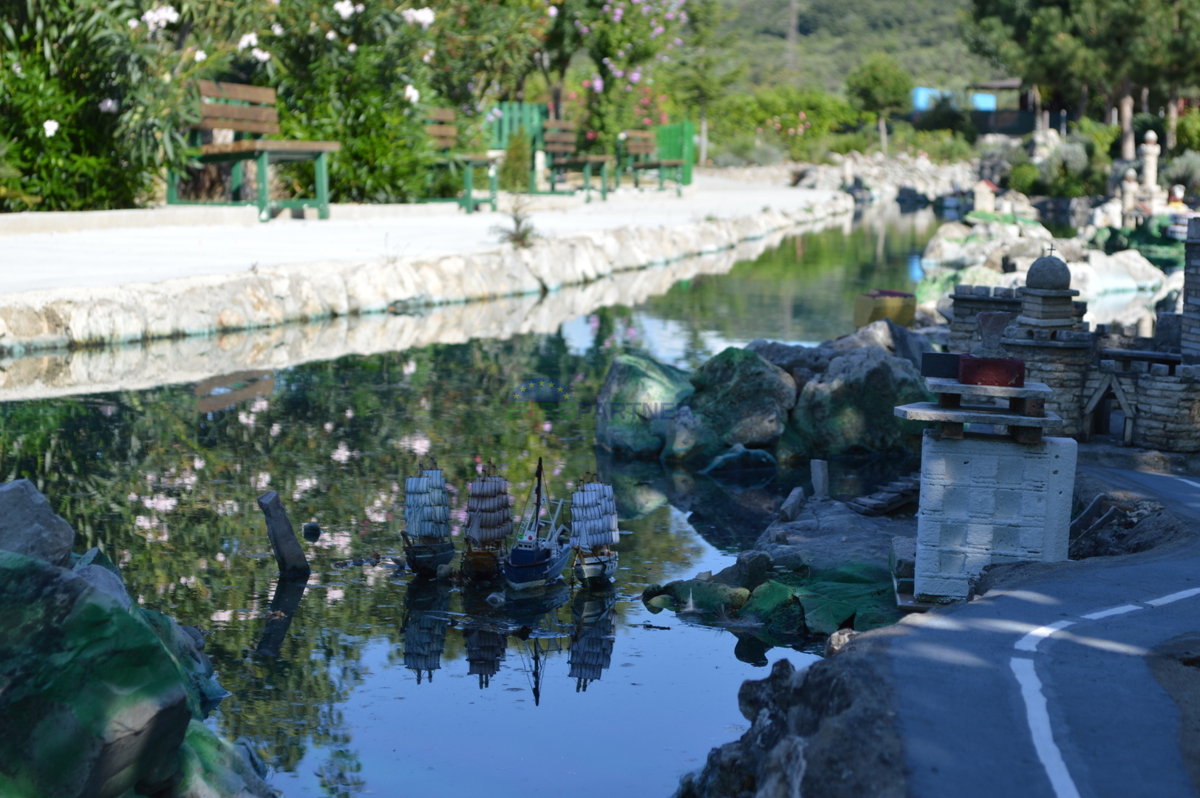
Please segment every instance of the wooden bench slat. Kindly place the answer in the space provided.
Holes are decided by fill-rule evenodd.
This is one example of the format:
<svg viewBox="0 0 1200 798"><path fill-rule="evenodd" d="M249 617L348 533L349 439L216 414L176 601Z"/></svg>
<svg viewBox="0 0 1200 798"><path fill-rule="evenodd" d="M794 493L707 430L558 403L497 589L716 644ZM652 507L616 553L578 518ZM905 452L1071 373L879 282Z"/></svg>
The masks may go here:
<svg viewBox="0 0 1200 798"><path fill-rule="evenodd" d="M431 124L426 126L426 132L432 137L436 137L456 139L458 134L456 125L436 124Z"/></svg>
<svg viewBox="0 0 1200 798"><path fill-rule="evenodd" d="M273 123L223 119L203 119L193 127L197 129L228 129L240 132L268 134L278 134L280 130L280 125Z"/></svg>
<svg viewBox="0 0 1200 798"><path fill-rule="evenodd" d="M627 140L656 140L656 134L652 131L630 130L623 131L623 132Z"/></svg>
<svg viewBox="0 0 1200 798"><path fill-rule="evenodd" d="M575 144L546 142L545 151L551 154L573 154L576 150Z"/></svg>
<svg viewBox="0 0 1200 798"><path fill-rule="evenodd" d="M663 167L676 167L684 165L684 161L680 160L660 160L662 161L644 162L635 162L629 165L634 169L657 169Z"/></svg>
<svg viewBox="0 0 1200 798"><path fill-rule="evenodd" d="M577 139L576 134L571 132L546 132L543 139L547 142L552 142L559 143L563 142L574 143Z"/></svg>
<svg viewBox="0 0 1200 798"><path fill-rule="evenodd" d="M263 106L234 105L227 103L202 103L201 108L202 118L215 118L274 123L278 122L278 114L276 108Z"/></svg>
<svg viewBox="0 0 1200 798"><path fill-rule="evenodd" d="M341 149L341 143L333 141L307 141L285 140L248 139L225 144L208 144L201 147L201 155L226 155L262 152L301 153L335 152Z"/></svg>
<svg viewBox="0 0 1200 798"><path fill-rule="evenodd" d="M232 100L264 104L273 106L276 101L276 93L274 89L235 83L219 83L208 80L199 80L198 83L202 97Z"/></svg>
<svg viewBox="0 0 1200 798"><path fill-rule="evenodd" d="M430 120L435 122L452 123L456 121L456 112L452 109L430 109L427 115Z"/></svg>
<svg viewBox="0 0 1200 798"><path fill-rule="evenodd" d="M565 130L572 131L576 130L577 126L575 122L570 120L554 119L548 119L543 122L543 130Z"/></svg>
<svg viewBox="0 0 1200 798"><path fill-rule="evenodd" d="M454 148L457 144L457 138L453 138L433 137L432 140L436 149L449 149Z"/></svg>

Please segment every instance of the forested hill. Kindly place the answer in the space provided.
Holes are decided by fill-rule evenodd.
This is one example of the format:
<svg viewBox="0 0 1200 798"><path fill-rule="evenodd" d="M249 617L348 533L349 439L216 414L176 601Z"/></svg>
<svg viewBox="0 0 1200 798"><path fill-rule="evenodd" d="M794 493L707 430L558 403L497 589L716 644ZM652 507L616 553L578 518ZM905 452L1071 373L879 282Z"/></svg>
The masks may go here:
<svg viewBox="0 0 1200 798"><path fill-rule="evenodd" d="M957 19L968 0L798 0L797 76L805 83L841 93L845 75L869 54L879 49L892 55L913 74L917 85L960 89L973 80L1001 76L994 68L969 52L960 35ZM734 14L730 22L738 41L738 48L747 60L750 80L757 85L772 84L789 78L786 45L790 0L725 0Z"/></svg>

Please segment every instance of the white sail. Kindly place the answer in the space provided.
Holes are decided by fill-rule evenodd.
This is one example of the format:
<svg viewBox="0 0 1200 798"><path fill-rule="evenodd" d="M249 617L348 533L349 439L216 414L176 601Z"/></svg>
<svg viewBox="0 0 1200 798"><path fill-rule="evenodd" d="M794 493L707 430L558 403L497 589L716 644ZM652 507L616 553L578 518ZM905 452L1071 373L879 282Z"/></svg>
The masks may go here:
<svg viewBox="0 0 1200 798"><path fill-rule="evenodd" d="M571 542L574 546L590 549L606 547L619 541L618 521L616 507L611 486L600 483L586 483L572 495L571 521Z"/></svg>
<svg viewBox="0 0 1200 798"><path fill-rule="evenodd" d="M440 538L449 536L449 508L444 476L440 470L426 469L422 476L406 478L405 516L406 532L410 537L429 537Z"/></svg>

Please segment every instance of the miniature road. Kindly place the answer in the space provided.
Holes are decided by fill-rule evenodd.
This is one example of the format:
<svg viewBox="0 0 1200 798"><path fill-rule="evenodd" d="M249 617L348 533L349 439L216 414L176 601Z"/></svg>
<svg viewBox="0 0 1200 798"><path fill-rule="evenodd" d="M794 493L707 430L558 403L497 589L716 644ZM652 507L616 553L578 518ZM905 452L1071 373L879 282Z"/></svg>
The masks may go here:
<svg viewBox="0 0 1200 798"><path fill-rule="evenodd" d="M497 248L498 238L492 227L512 225L507 213L462 214L449 204L397 207L392 215L370 218L320 221L277 219L267 224L122 228L1 236L0 241L0 294L52 288L93 288L192 276L242 273L254 267L394 257L438 257ZM671 192L621 190L602 203L596 194L591 202L564 209L532 211L532 224L539 235L560 235L630 226L654 227L682 225L711 217L726 218L758 214L765 206L784 211L799 210L826 200L835 193L700 175L681 199Z"/></svg>
<svg viewBox="0 0 1200 798"><path fill-rule="evenodd" d="M1200 630L1200 543L1126 558L1120 563L1095 559L1063 572L932 615L910 617L890 646L912 795L927 798L970 796L1068 798L1196 796L1179 749L1177 706L1151 675L1145 652L1179 635ZM1200 480L1103 468L1112 478L1191 517L1200 517Z"/></svg>

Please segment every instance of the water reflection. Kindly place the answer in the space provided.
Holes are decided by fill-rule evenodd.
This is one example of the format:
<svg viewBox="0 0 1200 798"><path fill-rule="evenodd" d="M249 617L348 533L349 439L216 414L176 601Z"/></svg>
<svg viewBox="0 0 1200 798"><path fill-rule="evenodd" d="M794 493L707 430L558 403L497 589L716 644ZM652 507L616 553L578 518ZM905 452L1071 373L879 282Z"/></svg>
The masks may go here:
<svg viewBox="0 0 1200 798"><path fill-rule="evenodd" d="M677 777L738 724L737 684L783 652L753 638L654 616L671 631L643 629L642 587L726 566L731 552L753 542L791 486L808 482L806 469L782 471L765 480L714 479L649 464L612 464L593 450L594 402L613 356L627 346L647 347L662 358L693 366L731 341L756 339L818 340L849 332L851 299L862 287L906 288L908 255L921 235L904 226L888 233L879 265L877 234L858 230L814 233L723 274L703 274L635 307L585 305L570 324L495 337L426 345L435 332L403 319L414 348L320 361L306 348L293 358L278 330L180 346L213 349L226 342L247 356L228 378L166 386L0 404L0 475L30 478L79 532L79 551L99 545L120 568L137 602L209 631L207 649L230 695L210 721L228 738L251 737L275 772L276 786L288 795L346 795L358 790L466 793L488 783L523 750L554 751L565 730L584 716L624 767L554 758L555 786L509 781L495 795L571 793L576 796L669 793ZM464 486L488 457L498 464L517 495L527 494L539 455L560 491L572 475L596 470L614 487L623 531L614 593L585 593L563 583L541 595L512 600L494 587L453 587L396 576L404 476L435 450L452 485ZM280 582L254 501L265 490L277 490L293 520L316 520L323 532L304 537L313 578L300 585ZM421 739L395 745L396 712L421 718L442 733L426 735L435 742L465 728L497 744L468 763ZM533 373L572 387L570 403L505 402L512 388ZM887 462L832 462L833 484L866 489L889 478ZM629 728L672 728L668 745L649 744ZM150 346L143 353L145 374L171 373ZM450 499L452 520L466 508L465 491ZM461 520L455 520L450 535L461 549Z"/></svg>

